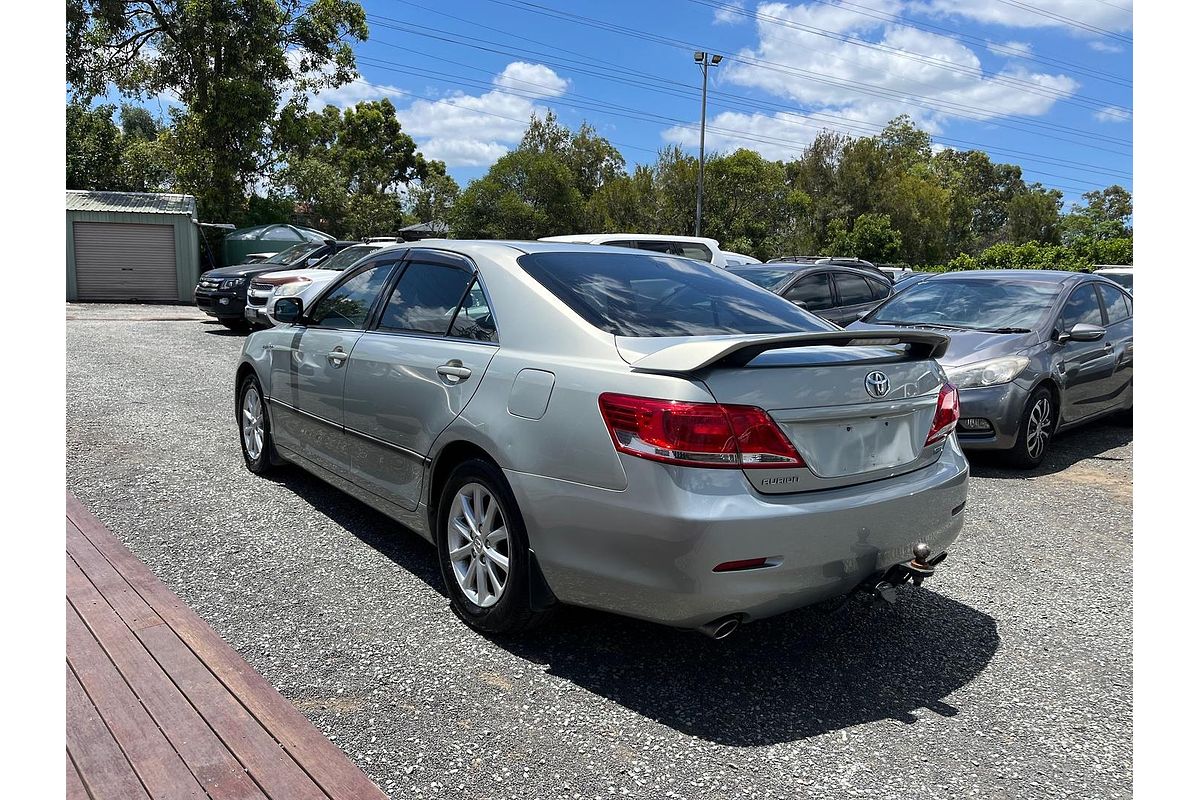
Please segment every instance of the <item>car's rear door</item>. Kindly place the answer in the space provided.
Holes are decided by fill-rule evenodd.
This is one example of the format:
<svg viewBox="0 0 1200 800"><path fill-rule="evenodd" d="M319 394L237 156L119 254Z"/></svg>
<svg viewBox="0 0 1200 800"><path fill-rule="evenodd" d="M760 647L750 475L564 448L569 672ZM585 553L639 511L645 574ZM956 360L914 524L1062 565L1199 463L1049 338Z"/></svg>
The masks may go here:
<svg viewBox="0 0 1200 800"><path fill-rule="evenodd" d="M1115 362L1114 346L1103 338L1095 341L1069 341L1056 345L1059 349L1056 358L1063 383L1061 417L1064 422L1073 422L1104 411L1111 407L1112 401L1107 396ZM1056 327L1058 333L1069 332L1076 324L1083 323L1100 326L1105 324L1094 282L1089 281L1078 286L1072 291L1064 305Z"/></svg>
<svg viewBox="0 0 1200 800"><path fill-rule="evenodd" d="M416 508L421 489L423 467L435 439L463 409L476 390L496 350L498 338L490 303L470 261L460 256L437 251L412 250L390 288L375 325L358 342L349 361L345 391L345 421L352 479L357 485L409 510Z"/></svg>
<svg viewBox="0 0 1200 800"><path fill-rule="evenodd" d="M877 282L856 273L847 271L836 271L832 273L837 306L827 318L843 326L850 324L872 308L880 300L886 298L888 291L881 281Z"/></svg>
<svg viewBox="0 0 1200 800"><path fill-rule="evenodd" d="M1118 288L1101 281L1096 283L1100 295L1105 317L1105 346L1111 349L1113 356L1113 370L1106 383L1106 393L1111 400L1110 407L1115 408L1127 407L1132 389L1133 369L1133 338L1132 299Z"/></svg>
<svg viewBox="0 0 1200 800"><path fill-rule="evenodd" d="M360 338L398 259L392 258L373 261L346 275L305 313L287 344L277 344L272 347L271 385L272 427L277 443L319 466L343 475L349 466L343 431L343 392L346 376L346 363Z"/></svg>

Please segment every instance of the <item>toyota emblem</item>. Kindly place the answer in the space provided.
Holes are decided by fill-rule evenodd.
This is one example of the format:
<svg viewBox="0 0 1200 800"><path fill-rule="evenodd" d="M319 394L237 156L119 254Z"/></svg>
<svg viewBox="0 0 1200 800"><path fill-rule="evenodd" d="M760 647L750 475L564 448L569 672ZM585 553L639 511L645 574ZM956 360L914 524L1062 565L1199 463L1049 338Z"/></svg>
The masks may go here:
<svg viewBox="0 0 1200 800"><path fill-rule="evenodd" d="M882 398L887 395L890 390L890 382L887 376L881 371L873 371L868 374L865 379L865 387L868 394L873 397L878 398Z"/></svg>

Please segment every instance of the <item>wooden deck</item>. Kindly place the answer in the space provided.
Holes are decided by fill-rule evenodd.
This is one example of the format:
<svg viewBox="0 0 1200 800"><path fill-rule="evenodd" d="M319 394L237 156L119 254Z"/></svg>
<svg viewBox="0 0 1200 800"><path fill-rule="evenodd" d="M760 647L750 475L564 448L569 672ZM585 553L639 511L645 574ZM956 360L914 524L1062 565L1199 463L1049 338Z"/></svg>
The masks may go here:
<svg viewBox="0 0 1200 800"><path fill-rule="evenodd" d="M66 534L67 550L66 778L68 800L134 800L138 798L239 798L308 800L385 798L384 794L335 746L172 593L82 505L68 493Z"/></svg>

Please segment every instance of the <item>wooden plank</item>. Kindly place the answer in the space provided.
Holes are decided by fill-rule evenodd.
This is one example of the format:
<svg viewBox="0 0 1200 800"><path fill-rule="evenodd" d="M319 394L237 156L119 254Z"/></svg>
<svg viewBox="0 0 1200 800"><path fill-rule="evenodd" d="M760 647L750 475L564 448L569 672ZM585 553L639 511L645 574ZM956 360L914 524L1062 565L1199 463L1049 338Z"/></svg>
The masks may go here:
<svg viewBox="0 0 1200 800"><path fill-rule="evenodd" d="M74 496L67 493L67 516L153 608L174 632L245 706L249 711L288 751L333 799L352 798L356 800L383 799L387 796L283 696L279 694L200 618L161 583L147 566L134 557ZM146 642L142 633L151 633L152 628L138 634Z"/></svg>
<svg viewBox="0 0 1200 800"><path fill-rule="evenodd" d="M145 628L137 633L138 637L179 688L269 797L291 800L326 800L326 795L276 740L242 705L167 625Z"/></svg>
<svg viewBox="0 0 1200 800"><path fill-rule="evenodd" d="M67 593L72 605L206 792L215 800L265 800L265 796L233 755L190 703L74 562L67 558Z"/></svg>
<svg viewBox="0 0 1200 800"><path fill-rule="evenodd" d="M164 623L159 616L84 535L75 525L68 521L66 527L67 552L95 585L107 603L113 607L129 627L134 629Z"/></svg>
<svg viewBox="0 0 1200 800"><path fill-rule="evenodd" d="M206 794L188 768L75 611L69 604L66 609L67 639L67 658L76 676L150 795L158 800L204 800Z"/></svg>
<svg viewBox="0 0 1200 800"><path fill-rule="evenodd" d="M66 800L89 800L86 790L76 768L72 761L69 753L64 750L66 766Z"/></svg>
<svg viewBox="0 0 1200 800"><path fill-rule="evenodd" d="M67 749L90 796L97 799L120 798L124 800L148 800L149 796L138 779L133 769L68 665L64 665L66 669L66 739Z"/></svg>

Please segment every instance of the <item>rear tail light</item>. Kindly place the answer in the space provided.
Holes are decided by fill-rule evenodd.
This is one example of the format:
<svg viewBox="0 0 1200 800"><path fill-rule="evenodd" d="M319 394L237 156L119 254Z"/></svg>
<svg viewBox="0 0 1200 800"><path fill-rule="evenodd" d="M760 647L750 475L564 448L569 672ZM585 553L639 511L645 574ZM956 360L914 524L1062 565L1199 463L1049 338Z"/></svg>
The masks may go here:
<svg viewBox="0 0 1200 800"><path fill-rule="evenodd" d="M712 403L692 403L605 393L599 397L600 410L618 451L657 461L692 466L727 468L775 468L804 467L804 461L767 413L758 407Z"/></svg>
<svg viewBox="0 0 1200 800"><path fill-rule="evenodd" d="M939 394L934 417L925 443L925 447L943 440L953 431L960 417L959 397L957 388L952 384L947 383L942 386Z"/></svg>

